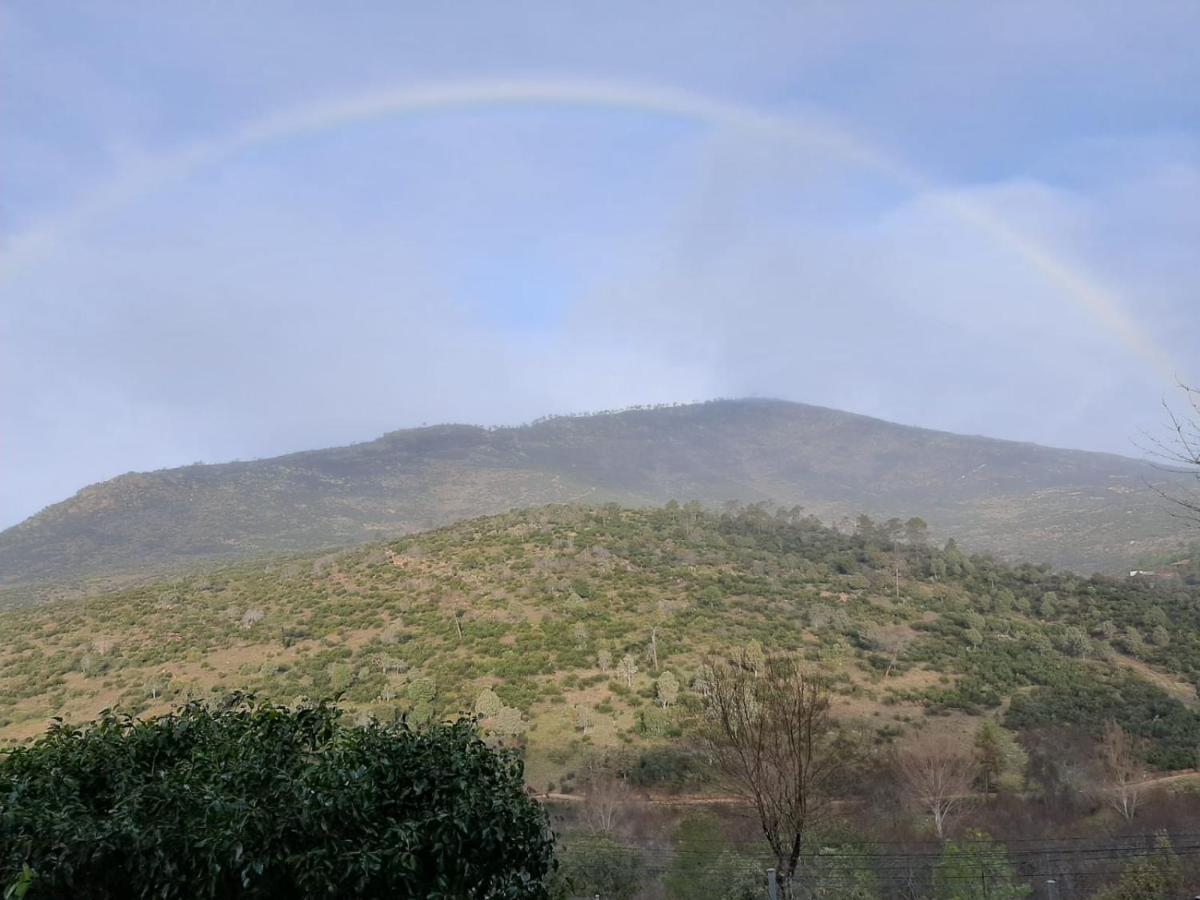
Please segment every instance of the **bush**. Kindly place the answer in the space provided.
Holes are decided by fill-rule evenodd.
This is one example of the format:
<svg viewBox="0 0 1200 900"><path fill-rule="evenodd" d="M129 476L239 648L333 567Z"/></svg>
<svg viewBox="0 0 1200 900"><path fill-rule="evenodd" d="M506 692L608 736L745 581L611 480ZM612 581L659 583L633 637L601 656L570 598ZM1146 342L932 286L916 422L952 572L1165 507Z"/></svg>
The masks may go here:
<svg viewBox="0 0 1200 900"><path fill-rule="evenodd" d="M648 748L641 752L633 764L623 769L621 774L637 787L664 789L675 792L700 786L711 780L711 770L699 755L668 745Z"/></svg>
<svg viewBox="0 0 1200 900"><path fill-rule="evenodd" d="M580 838L565 845L562 852L563 893L570 892L570 896L597 895L614 900L631 900L643 884L643 861L640 853L635 849L623 846L606 835L594 835Z"/></svg>
<svg viewBox="0 0 1200 900"><path fill-rule="evenodd" d="M109 898L307 897L326 896L429 898L545 897L544 881L554 866L553 842L543 810L524 793L522 765L513 755L487 747L468 721L416 731L403 725L342 726L338 709L325 704L293 710L267 706L237 695L216 707L193 701L167 716L146 722L107 713L82 732L57 724L39 742L0 757L0 886L16 882L27 864L33 873L31 896Z"/></svg>

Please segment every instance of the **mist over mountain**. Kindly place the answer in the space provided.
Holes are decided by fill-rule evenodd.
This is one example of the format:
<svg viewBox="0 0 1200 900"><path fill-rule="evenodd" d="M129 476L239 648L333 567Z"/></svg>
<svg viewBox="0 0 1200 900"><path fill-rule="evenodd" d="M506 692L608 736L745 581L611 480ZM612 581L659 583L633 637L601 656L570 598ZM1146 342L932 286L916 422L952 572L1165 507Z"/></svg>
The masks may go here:
<svg viewBox="0 0 1200 900"><path fill-rule="evenodd" d="M46 579L149 571L214 560L354 544L532 504L575 502L659 505L672 499L714 505L730 502L798 505L830 522L864 513L877 518L922 516L937 536L953 536L972 550L1088 571L1121 572L1149 553L1176 545L1183 531L1153 487L1176 477L1141 460L933 431L809 405L772 400L744 399L547 419L519 427L487 429L468 425L442 425L392 432L370 442L267 459L132 473L87 488L0 534L0 578L7 585Z"/></svg>

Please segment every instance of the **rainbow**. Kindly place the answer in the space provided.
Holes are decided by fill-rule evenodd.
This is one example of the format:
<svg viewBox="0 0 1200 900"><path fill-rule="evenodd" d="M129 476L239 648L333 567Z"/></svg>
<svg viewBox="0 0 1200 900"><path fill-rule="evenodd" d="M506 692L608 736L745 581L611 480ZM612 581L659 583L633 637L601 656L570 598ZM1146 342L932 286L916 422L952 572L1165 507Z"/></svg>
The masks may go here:
<svg viewBox="0 0 1200 900"><path fill-rule="evenodd" d="M1052 284L1064 300L1075 304L1134 356L1150 366L1157 379L1177 383L1180 372L1168 353L1150 337L1127 312L1117 295L1092 275L1056 255L978 203L946 193L909 165L871 146L836 125L813 116L797 119L680 90L615 83L555 79L551 80L486 80L400 87L301 107L264 117L230 133L148 161L85 196L74 208L10 240L0 259L0 282L52 252L53 248L96 221L165 186L185 179L197 170L217 164L253 147L385 117L473 107L546 106L610 108L697 121L762 140L786 142L818 150L885 175L910 190L932 194L951 214L1005 248Z"/></svg>

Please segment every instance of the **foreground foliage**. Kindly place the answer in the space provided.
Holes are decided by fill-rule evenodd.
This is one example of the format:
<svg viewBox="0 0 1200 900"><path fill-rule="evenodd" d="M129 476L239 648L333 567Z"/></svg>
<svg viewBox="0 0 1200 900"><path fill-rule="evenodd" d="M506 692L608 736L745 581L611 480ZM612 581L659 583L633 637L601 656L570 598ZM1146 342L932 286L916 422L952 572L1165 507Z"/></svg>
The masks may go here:
<svg viewBox="0 0 1200 900"><path fill-rule="evenodd" d="M57 726L35 744L0 757L0 885L27 882L29 897L160 898L357 896L399 898L534 898L546 895L542 884L554 867L553 842L542 808L525 793L521 762L482 743L468 720L415 732L404 723L346 728L336 707L321 704L294 709L259 704L235 695L217 707L191 701L172 714L148 721L106 714L84 731Z"/></svg>

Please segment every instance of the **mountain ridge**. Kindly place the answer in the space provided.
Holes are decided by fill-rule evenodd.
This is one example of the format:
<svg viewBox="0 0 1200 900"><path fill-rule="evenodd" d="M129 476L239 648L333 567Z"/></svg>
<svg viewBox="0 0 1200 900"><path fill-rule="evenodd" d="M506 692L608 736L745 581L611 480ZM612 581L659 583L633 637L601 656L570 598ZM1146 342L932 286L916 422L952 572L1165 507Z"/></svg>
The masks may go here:
<svg viewBox="0 0 1200 900"><path fill-rule="evenodd" d="M1182 528L1167 515L1149 482L1164 484L1178 476L1142 461L1115 455L933 430L807 404L756 398L544 418L522 426L435 425L389 432L371 441L331 448L298 451L266 459L197 465L124 475L91 486L0 533L0 584L21 584L57 577L87 577L361 543L533 504L575 502L657 505L672 499L715 505L731 501L800 505L830 521L864 512L877 516L923 516L938 534L955 534L973 549L1076 568L1117 571L1177 540Z"/></svg>

